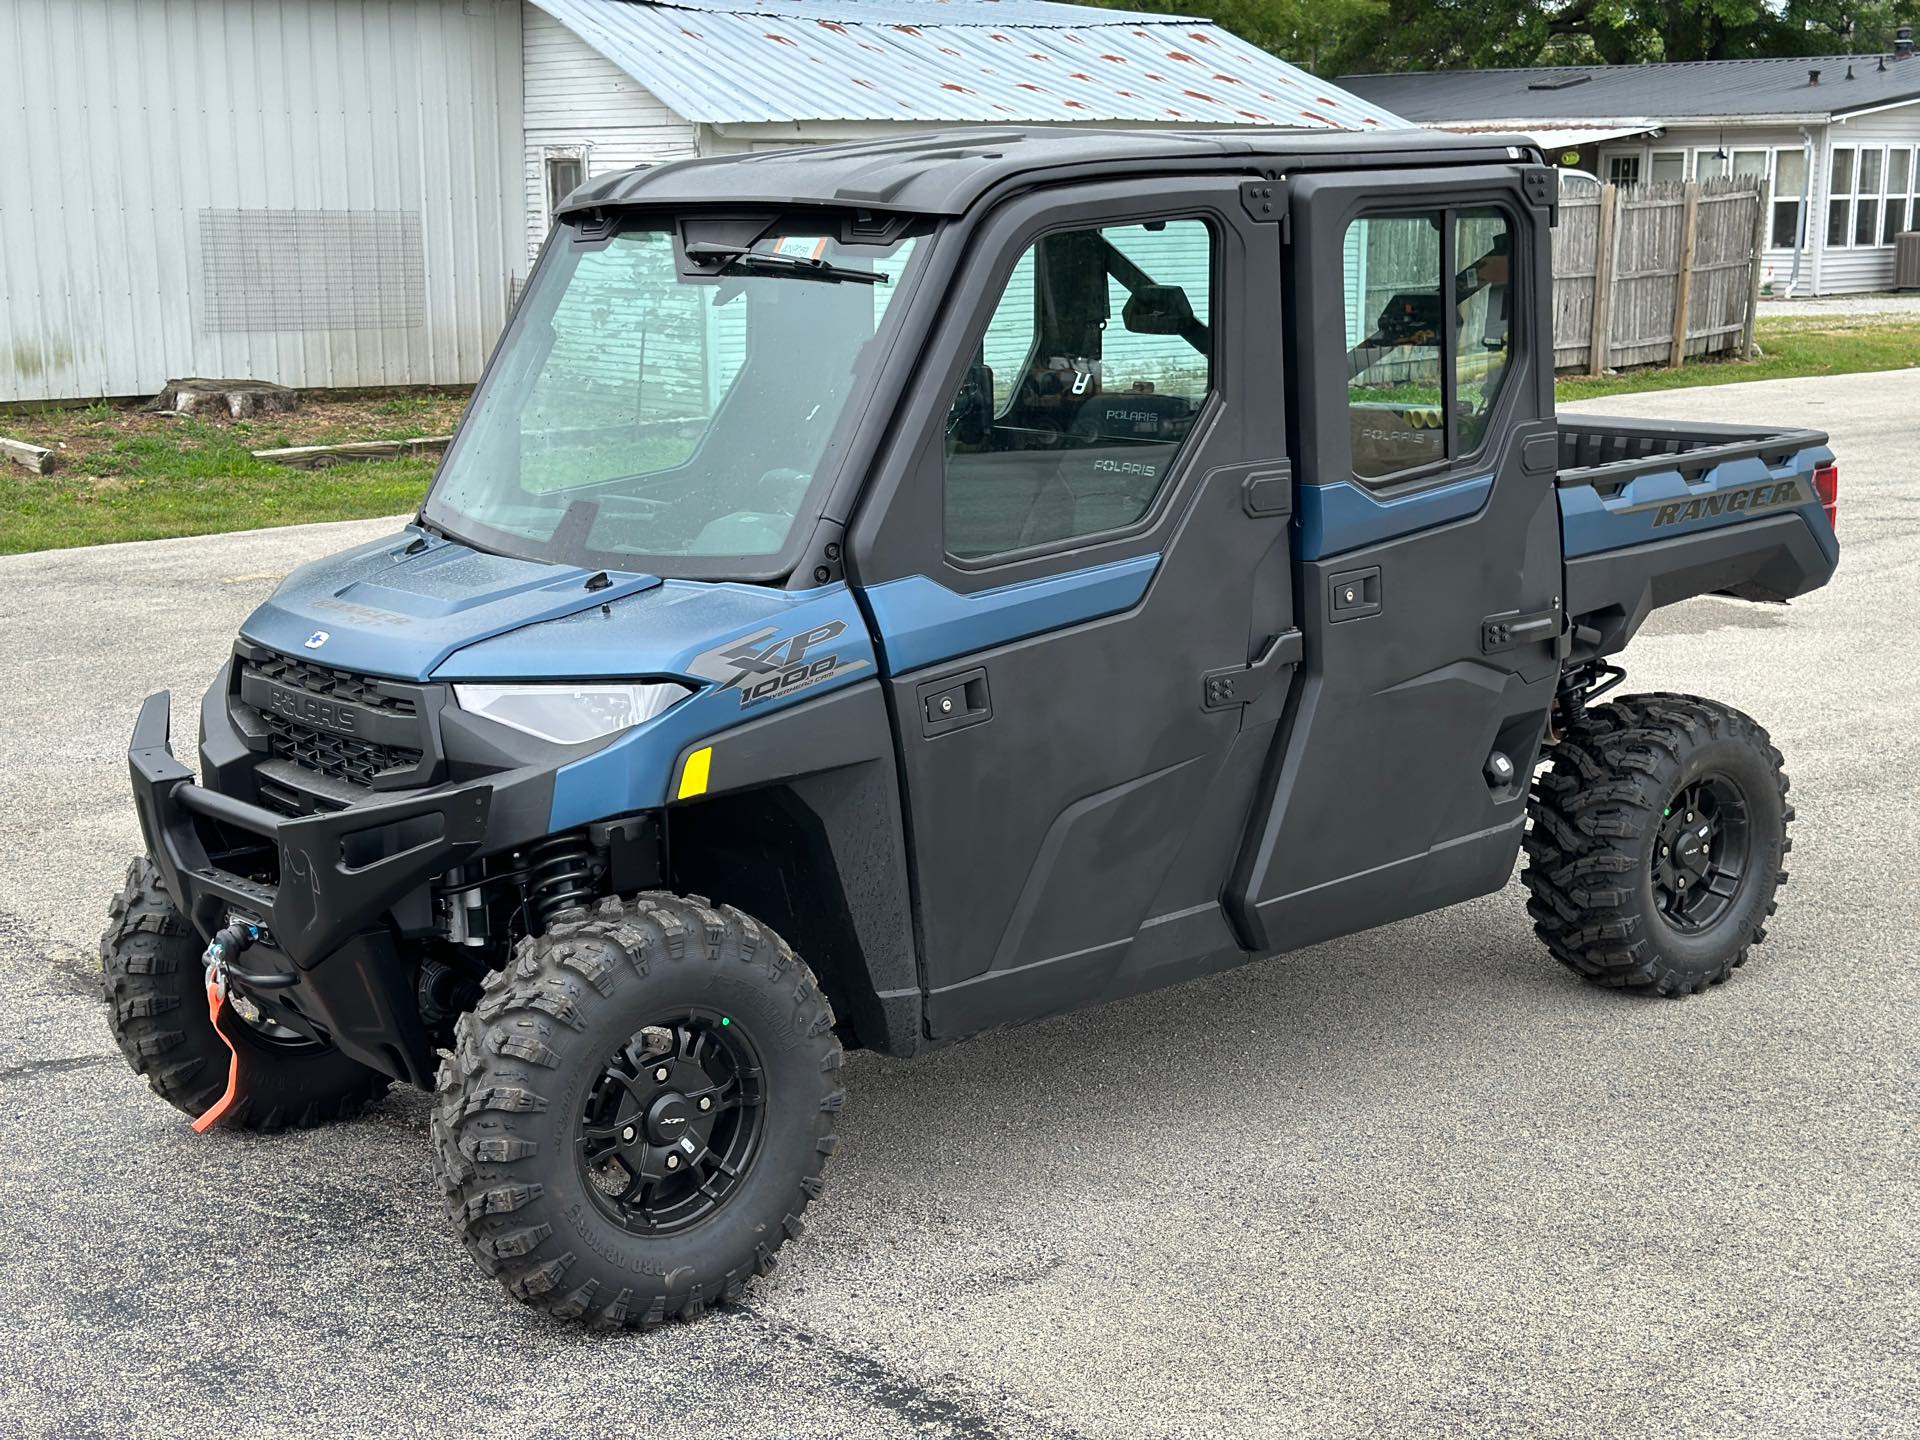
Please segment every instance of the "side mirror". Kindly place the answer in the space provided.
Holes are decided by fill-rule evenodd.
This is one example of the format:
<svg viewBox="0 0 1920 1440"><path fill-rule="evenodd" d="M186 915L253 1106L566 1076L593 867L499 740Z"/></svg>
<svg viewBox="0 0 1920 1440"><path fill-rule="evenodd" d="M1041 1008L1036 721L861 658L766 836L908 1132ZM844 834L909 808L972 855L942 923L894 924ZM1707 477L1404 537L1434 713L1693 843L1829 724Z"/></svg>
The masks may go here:
<svg viewBox="0 0 1920 1440"><path fill-rule="evenodd" d="M1194 325L1195 319L1190 303L1182 287L1169 285L1145 285L1131 292L1122 312L1123 326L1130 332L1155 335L1183 335Z"/></svg>
<svg viewBox="0 0 1920 1440"><path fill-rule="evenodd" d="M950 407L947 429L949 439L960 444L974 446L985 444L991 437L993 426L993 371L982 362L970 366L957 389Z"/></svg>

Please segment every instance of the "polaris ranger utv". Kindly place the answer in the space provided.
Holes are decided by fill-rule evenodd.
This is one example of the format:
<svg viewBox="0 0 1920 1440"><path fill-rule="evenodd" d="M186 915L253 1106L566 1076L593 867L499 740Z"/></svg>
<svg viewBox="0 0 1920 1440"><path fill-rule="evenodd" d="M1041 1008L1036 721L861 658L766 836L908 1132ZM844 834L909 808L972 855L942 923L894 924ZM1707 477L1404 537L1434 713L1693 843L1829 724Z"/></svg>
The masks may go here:
<svg viewBox="0 0 1920 1440"><path fill-rule="evenodd" d="M1401 134L1130 134L999 129L694 162L598 178L571 197L419 515L400 534L302 568L250 617L199 710L199 779L171 753L165 693L139 714L129 760L144 838L102 946L114 1031L129 1061L196 1124L267 1131L349 1117L397 1081L437 1090L431 1140L454 1227L477 1261L527 1304L608 1325L694 1317L768 1271L822 1187L850 1046L897 1055L1294 949L1499 890L1524 842L1532 919L1552 955L1596 983L1681 996L1724 981L1765 934L1793 818L1779 756L1756 721L1711 700L1656 694L1592 703L1622 675L1611 661L1655 607L1711 591L1780 601L1825 583L1836 565L1834 463L1821 434L1554 418L1549 251L1556 177L1523 139Z"/></svg>

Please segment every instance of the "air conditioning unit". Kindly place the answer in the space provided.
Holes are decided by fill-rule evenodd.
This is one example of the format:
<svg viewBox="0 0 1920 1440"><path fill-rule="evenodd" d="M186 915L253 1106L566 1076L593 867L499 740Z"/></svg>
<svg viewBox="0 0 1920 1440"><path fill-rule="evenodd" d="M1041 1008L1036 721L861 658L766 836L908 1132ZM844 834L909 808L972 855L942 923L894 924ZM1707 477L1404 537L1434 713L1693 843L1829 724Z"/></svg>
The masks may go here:
<svg viewBox="0 0 1920 1440"><path fill-rule="evenodd" d="M1896 251L1894 287L1901 290L1920 290L1920 231L1900 233L1896 238Z"/></svg>

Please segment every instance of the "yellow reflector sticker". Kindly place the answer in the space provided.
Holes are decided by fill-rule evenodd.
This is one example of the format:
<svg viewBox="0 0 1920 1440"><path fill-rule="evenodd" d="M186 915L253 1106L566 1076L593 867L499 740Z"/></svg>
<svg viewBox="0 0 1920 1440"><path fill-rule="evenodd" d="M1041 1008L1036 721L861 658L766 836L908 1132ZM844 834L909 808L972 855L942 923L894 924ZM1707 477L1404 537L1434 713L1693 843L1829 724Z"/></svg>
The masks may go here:
<svg viewBox="0 0 1920 1440"><path fill-rule="evenodd" d="M682 800L703 795L708 790L712 753L712 747L708 746L693 752L685 763L677 795Z"/></svg>

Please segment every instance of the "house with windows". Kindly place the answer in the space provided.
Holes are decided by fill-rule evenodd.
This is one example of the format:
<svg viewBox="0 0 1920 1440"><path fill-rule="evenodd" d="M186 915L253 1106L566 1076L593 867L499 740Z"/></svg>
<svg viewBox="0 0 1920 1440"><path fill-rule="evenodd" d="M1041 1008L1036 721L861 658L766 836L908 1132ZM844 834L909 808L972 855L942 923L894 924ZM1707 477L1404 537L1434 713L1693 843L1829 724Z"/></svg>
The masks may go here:
<svg viewBox="0 0 1920 1440"><path fill-rule="evenodd" d="M1419 124L1450 130L1517 131L1533 135L1560 164L1617 183L1742 175L1764 177L1772 188L1764 279L1772 295L1828 295L1888 289L1894 281L1894 237L1920 225L1915 157L1920 156L1920 66L1909 29L1902 28L1893 51L1884 54L1770 58L1664 64L1448 71L1346 76L1340 85Z"/></svg>
<svg viewBox="0 0 1920 1440"><path fill-rule="evenodd" d="M179 375L251 376L302 388L458 384L476 379L568 191L598 175L659 162L983 123L1173 129L1282 128L1361 130L1403 126L1390 112L1315 78L1206 21L1032 0L176 0L91 0L86 5L0 0L0 30L16 58L0 102L0 336L0 403L151 394Z"/></svg>

